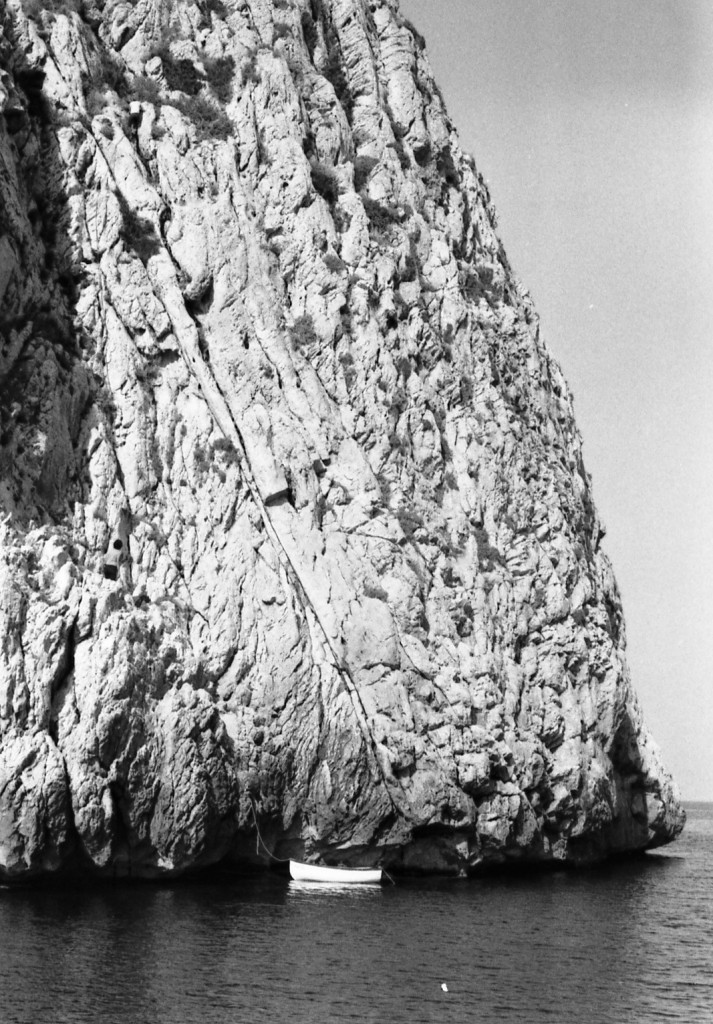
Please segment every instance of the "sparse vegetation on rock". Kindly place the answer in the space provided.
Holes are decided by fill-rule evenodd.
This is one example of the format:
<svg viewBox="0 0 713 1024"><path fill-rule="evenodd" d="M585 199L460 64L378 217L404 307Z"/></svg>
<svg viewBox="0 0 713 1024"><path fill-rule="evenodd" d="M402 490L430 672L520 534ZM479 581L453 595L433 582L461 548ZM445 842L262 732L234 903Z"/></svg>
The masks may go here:
<svg viewBox="0 0 713 1024"><path fill-rule="evenodd" d="M371 859L389 868L471 873L491 863L579 862L671 841L683 825L677 793L643 724L628 676L620 597L607 559L566 382L543 341L531 301L516 284L497 235L489 189L461 148L420 51L424 42L391 4L278 0L257 6L219 0L146 4L8 4L1 42L3 107L0 134L8 170L0 182L0 738L0 878L21 878L76 865L100 874L170 875L223 860L255 862L255 825L267 825L274 855Z"/></svg>

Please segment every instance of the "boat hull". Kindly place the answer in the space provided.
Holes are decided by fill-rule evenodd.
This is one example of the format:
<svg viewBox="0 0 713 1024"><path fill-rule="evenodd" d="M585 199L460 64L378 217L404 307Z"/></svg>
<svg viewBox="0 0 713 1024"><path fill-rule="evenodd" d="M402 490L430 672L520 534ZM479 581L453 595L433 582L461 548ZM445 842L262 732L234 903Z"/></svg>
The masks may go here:
<svg viewBox="0 0 713 1024"><path fill-rule="evenodd" d="M312 864L304 864L290 860L290 876L296 881L319 882L343 884L377 884L382 881L383 873L381 869L354 869L330 867Z"/></svg>

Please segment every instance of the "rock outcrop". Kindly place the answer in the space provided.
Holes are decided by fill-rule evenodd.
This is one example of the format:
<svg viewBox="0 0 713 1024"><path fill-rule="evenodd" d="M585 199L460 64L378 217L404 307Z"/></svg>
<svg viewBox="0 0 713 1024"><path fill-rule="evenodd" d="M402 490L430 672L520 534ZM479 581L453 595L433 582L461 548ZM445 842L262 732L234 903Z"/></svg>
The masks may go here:
<svg viewBox="0 0 713 1024"><path fill-rule="evenodd" d="M225 860L269 862L269 854L458 873L503 860L580 862L669 842L684 823L676 791L645 728L629 681L620 598L606 555L566 383L541 338L533 305L508 266L485 183L461 148L430 71L422 40L392 0L8 0L0 2L0 290L2 342L0 357L0 873L10 878L80 866L107 873L162 874Z"/></svg>

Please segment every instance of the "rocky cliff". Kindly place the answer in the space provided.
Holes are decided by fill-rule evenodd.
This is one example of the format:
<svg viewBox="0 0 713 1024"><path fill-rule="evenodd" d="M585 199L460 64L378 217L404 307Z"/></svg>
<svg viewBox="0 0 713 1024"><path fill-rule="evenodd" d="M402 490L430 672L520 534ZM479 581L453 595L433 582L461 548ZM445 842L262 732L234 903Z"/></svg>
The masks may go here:
<svg viewBox="0 0 713 1024"><path fill-rule="evenodd" d="M606 555L566 383L540 336L537 318L500 245L487 186L460 145L428 66L423 40L391 0L0 0L0 290L2 341L0 357L0 871L8 878L84 865L106 873L160 874L227 860L269 862L268 854L457 873L502 860L580 862L669 842L683 825L676 791L641 720L629 680L620 599Z"/></svg>

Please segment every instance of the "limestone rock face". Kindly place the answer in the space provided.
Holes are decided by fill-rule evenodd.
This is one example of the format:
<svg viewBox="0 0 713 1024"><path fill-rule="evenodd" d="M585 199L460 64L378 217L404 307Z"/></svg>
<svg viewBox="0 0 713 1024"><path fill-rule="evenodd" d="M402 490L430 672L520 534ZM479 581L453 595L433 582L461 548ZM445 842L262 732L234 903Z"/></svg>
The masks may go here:
<svg viewBox="0 0 713 1024"><path fill-rule="evenodd" d="M566 382L542 340L530 298L514 278L497 235L487 187L460 145L431 74L421 38L391 0L54 0L0 0L0 504L0 872L7 878L85 865L107 873L161 874L227 860L269 862L268 854L459 873L505 859L583 861L669 842L684 823L676 791L646 730L628 679L621 605L592 498Z"/></svg>

